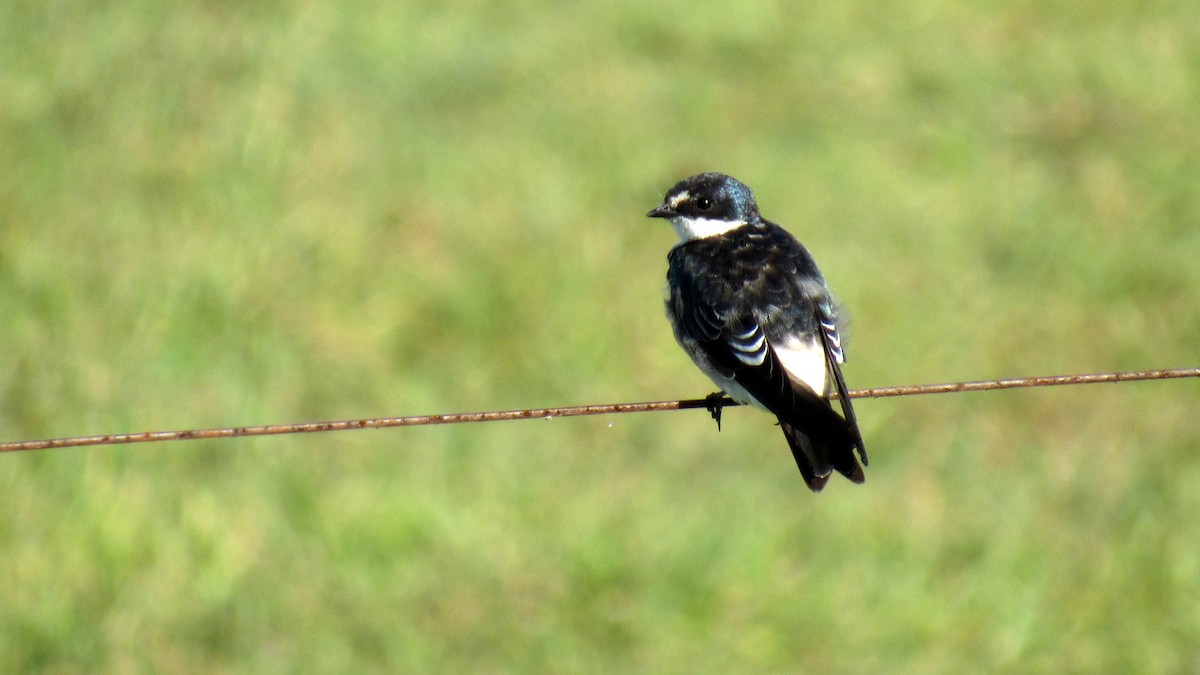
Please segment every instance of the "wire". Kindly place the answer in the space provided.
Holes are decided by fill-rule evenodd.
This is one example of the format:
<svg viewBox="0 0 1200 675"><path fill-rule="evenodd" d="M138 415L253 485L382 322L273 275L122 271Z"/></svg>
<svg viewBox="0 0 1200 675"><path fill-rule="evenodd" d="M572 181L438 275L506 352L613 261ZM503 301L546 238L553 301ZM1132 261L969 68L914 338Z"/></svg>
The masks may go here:
<svg viewBox="0 0 1200 675"><path fill-rule="evenodd" d="M666 401L591 405L533 409L381 418L173 431L164 431L73 437L0 443L0 452L17 452L72 447L306 433L382 428L561 417L708 408L708 398ZM851 398L875 398L1052 386L1200 377L1200 367L1190 368L1050 376L888 387L853 390L849 392ZM721 404L728 407L739 405L726 397Z"/></svg>

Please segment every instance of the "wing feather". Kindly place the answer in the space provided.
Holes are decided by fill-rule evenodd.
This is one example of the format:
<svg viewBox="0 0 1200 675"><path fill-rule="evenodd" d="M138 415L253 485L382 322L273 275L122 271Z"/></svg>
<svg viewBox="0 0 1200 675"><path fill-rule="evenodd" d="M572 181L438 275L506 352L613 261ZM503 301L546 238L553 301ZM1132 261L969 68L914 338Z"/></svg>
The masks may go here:
<svg viewBox="0 0 1200 675"><path fill-rule="evenodd" d="M848 429L850 439L864 465L870 465L847 386L839 364L845 363L845 357L831 309L826 305L822 305L817 312L820 323L822 342L826 356L826 364L834 384Z"/></svg>

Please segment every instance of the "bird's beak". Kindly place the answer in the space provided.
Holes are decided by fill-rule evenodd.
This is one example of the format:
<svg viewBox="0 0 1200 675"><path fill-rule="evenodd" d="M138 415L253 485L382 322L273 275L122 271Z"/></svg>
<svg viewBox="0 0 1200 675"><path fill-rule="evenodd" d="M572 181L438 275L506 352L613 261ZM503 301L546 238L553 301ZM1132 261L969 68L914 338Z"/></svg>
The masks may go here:
<svg viewBox="0 0 1200 675"><path fill-rule="evenodd" d="M651 210L646 215L647 217L658 218L669 218L677 214L676 212L665 203L663 203Z"/></svg>

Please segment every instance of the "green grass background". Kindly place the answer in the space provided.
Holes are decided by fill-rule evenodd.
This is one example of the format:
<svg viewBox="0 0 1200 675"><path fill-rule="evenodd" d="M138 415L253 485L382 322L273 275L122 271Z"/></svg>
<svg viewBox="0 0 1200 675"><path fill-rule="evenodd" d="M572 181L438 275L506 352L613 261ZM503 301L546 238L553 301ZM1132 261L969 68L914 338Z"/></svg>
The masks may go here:
<svg viewBox="0 0 1200 675"><path fill-rule="evenodd" d="M1094 3L972 2L506 3L16 2L0 6L0 440L701 396L712 388L674 344L660 307L671 229L642 216L675 180L702 170L725 170L754 187L765 214L789 227L814 253L851 316L847 377L854 387L1198 364L1200 357L1200 8L1193 2ZM1200 668L1200 389L1194 380L863 401L858 406L872 460L863 488L836 478L819 497L806 491L778 431L762 413L732 409L720 434L701 411L51 451L0 456L0 671L53 672L1182 672Z"/></svg>

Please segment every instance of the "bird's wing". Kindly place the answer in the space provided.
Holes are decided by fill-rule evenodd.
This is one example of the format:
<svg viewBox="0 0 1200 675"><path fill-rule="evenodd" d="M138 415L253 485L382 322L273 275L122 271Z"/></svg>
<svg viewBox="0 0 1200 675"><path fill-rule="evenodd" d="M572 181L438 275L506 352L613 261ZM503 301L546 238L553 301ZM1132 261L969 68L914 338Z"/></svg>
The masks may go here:
<svg viewBox="0 0 1200 675"><path fill-rule="evenodd" d="M695 295L685 299L683 316L679 316L681 332L723 376L733 380L767 409L783 420L826 442L841 444L849 440L847 423L829 405L825 399L807 387L792 381L760 324L753 316L735 313L730 307L718 307L704 302Z"/></svg>
<svg viewBox="0 0 1200 675"><path fill-rule="evenodd" d="M834 384L847 426L849 430L850 440L856 449L864 465L869 464L864 444L853 407L840 365L846 361L832 308L828 303L821 303L818 308L817 316L820 327L820 335L829 374Z"/></svg>

